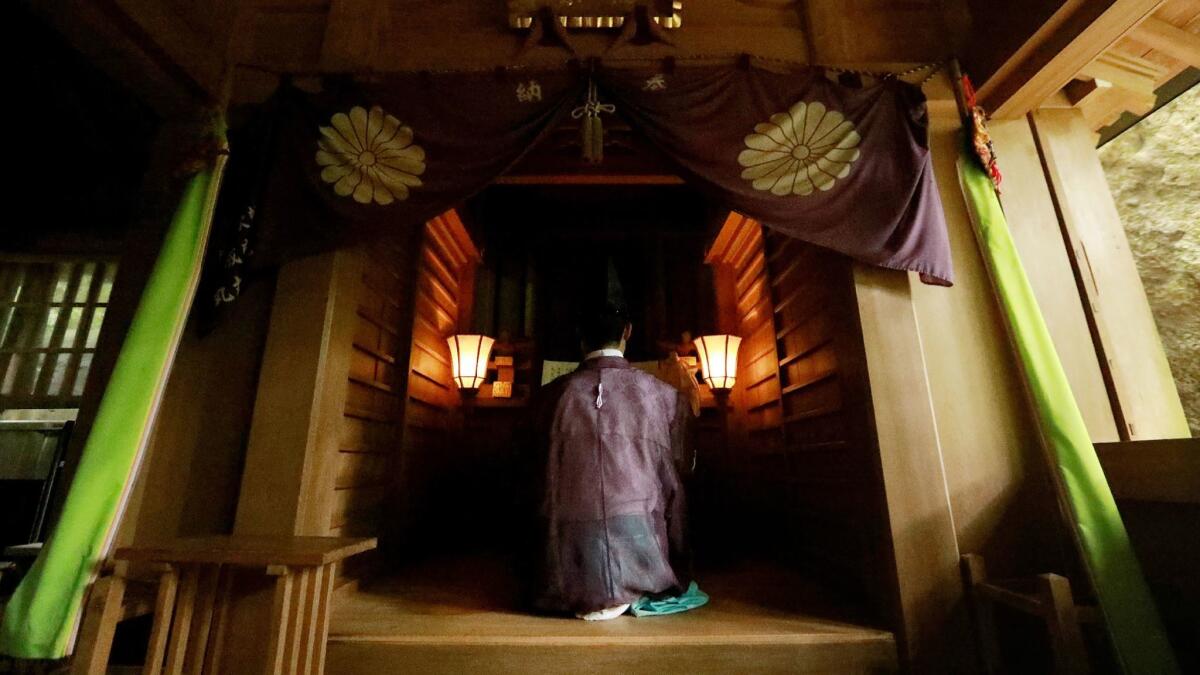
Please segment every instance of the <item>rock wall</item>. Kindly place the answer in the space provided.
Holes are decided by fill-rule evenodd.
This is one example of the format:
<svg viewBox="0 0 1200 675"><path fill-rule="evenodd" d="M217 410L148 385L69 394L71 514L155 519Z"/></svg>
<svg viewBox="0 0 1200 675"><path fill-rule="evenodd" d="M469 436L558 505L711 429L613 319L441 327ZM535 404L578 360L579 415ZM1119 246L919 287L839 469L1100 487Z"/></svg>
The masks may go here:
<svg viewBox="0 0 1200 675"><path fill-rule="evenodd" d="M1193 435L1200 436L1200 158L1200 85L1181 95L1102 147L1099 154L1133 251Z"/></svg>

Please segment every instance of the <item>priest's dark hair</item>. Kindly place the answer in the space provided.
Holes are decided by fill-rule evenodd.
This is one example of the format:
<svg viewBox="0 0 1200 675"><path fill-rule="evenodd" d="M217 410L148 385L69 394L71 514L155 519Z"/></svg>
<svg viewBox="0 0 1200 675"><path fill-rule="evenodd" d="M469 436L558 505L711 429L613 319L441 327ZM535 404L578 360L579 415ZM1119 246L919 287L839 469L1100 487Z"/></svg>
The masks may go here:
<svg viewBox="0 0 1200 675"><path fill-rule="evenodd" d="M579 332L581 343L586 350L592 351L620 342L626 326L630 323L628 310L622 303L610 300L606 300L586 307L581 311L579 321Z"/></svg>

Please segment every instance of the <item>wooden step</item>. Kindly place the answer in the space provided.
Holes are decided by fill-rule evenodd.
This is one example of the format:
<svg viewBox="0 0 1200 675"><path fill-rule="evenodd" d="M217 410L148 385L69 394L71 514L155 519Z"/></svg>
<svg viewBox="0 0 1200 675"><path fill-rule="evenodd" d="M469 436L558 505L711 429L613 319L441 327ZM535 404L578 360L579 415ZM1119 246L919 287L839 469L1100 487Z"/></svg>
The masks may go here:
<svg viewBox="0 0 1200 675"><path fill-rule="evenodd" d="M462 674L519 673L559 674L602 673L606 670L622 674L641 673L660 675L673 673L708 674L728 673L749 675L760 673L847 674L896 672L894 645L890 643L886 649L878 645L820 643L797 645L774 643L748 644L659 644L636 647L609 644L540 646L437 644L356 643L331 639L327 651L325 672L330 675L376 675L380 673Z"/></svg>
<svg viewBox="0 0 1200 675"><path fill-rule="evenodd" d="M622 673L888 673L897 670L895 639L890 632L862 624L855 609L799 576L764 565L698 573L698 583L713 597L709 605L691 612L665 617L635 618L627 615L612 621L591 623L569 618L538 616L520 611L509 567L497 561L457 560L408 570L394 578L361 585L357 590L336 596L326 660L326 674L339 675L391 672L438 673L570 673L614 671Z"/></svg>

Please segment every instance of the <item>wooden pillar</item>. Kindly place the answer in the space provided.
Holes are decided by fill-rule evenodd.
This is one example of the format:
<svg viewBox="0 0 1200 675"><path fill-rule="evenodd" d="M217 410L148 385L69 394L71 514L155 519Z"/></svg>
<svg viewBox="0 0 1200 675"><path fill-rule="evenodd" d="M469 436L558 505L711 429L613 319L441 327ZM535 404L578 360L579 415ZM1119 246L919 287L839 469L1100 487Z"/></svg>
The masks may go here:
<svg viewBox="0 0 1200 675"><path fill-rule="evenodd" d="M279 273L270 326L261 367L234 529L237 534L325 535L329 527L336 454L347 389L347 379L362 271L359 251L343 250L287 262Z"/></svg>
<svg viewBox="0 0 1200 675"><path fill-rule="evenodd" d="M1190 437L1190 431L1137 268L1094 145L1094 137L1079 111L1071 109L1042 109L1030 116L1046 172L1085 302L1083 307L1093 322L1096 351L1101 355L1101 367L1106 369L1121 440L1133 440Z"/></svg>
<svg viewBox="0 0 1200 675"><path fill-rule="evenodd" d="M967 636L958 613L963 595L958 571L959 551L929 383L908 274L855 264L853 275L864 346L896 574L896 611L900 632L898 642L902 657L918 672L954 672L953 662L960 657Z"/></svg>
<svg viewBox="0 0 1200 675"><path fill-rule="evenodd" d="M1028 120L1022 118L1014 120L997 120L989 129L999 156L1003 157L1004 180L1002 198L1010 229L1048 328L1093 442L1116 441L1119 437L1102 370L1092 343L1088 320L1076 285L1068 252L1064 244L1057 215Z"/></svg>
<svg viewBox="0 0 1200 675"><path fill-rule="evenodd" d="M107 671L109 658L117 624L123 617L123 603L126 587L127 564L121 564L111 574L96 581L91 588L70 672L74 675L101 675Z"/></svg>
<svg viewBox="0 0 1200 675"><path fill-rule="evenodd" d="M340 431L349 382L348 377L363 270L361 251L340 250L287 262L279 271L258 382L233 533L318 536L329 533ZM279 608L278 590L242 577L231 581L232 598L222 612L229 615L216 648L233 660L235 653L245 672L252 672L258 664L270 664L274 646L262 640L261 627Z"/></svg>

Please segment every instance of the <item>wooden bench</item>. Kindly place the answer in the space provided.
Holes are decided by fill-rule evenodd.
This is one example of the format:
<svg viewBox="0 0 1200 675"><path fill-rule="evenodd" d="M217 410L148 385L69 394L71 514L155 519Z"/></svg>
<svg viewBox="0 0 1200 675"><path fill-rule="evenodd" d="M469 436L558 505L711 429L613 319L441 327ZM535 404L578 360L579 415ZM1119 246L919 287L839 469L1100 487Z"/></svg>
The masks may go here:
<svg viewBox="0 0 1200 675"><path fill-rule="evenodd" d="M180 538L159 544L127 547L116 550L109 572L93 585L72 668L74 675L98 675L105 672L117 623L126 618L152 613L154 617L143 673L221 673L221 664L234 568L259 570L275 579L271 619L264 638L267 642L267 673L323 673L331 600L337 562L376 547L375 538L233 536ZM159 576L153 593L126 594L133 581L128 574L133 563L148 563Z"/></svg>
<svg viewBox="0 0 1200 675"><path fill-rule="evenodd" d="M1069 580L1063 576L1051 573L1043 574L1031 579L988 581L983 556L968 554L961 557L963 579L985 674L992 675L1003 672L993 610L998 604L1041 619L1047 631L1054 660L1054 672L1063 675L1082 675L1091 671L1080 626L1081 623L1096 623L1100 619L1097 607L1075 605Z"/></svg>
<svg viewBox="0 0 1200 675"><path fill-rule="evenodd" d="M157 590L161 585L154 575L166 576L171 569L165 565L149 567L147 576L131 577L128 563L108 561L103 566L101 573L90 590L71 668L72 675L101 675L107 672L108 662L117 624L126 620L152 614L155 610L155 601Z"/></svg>

